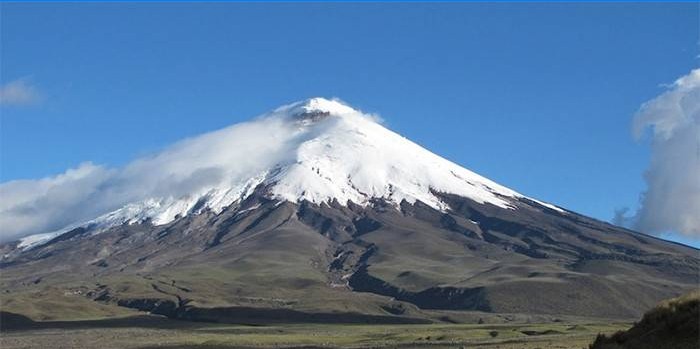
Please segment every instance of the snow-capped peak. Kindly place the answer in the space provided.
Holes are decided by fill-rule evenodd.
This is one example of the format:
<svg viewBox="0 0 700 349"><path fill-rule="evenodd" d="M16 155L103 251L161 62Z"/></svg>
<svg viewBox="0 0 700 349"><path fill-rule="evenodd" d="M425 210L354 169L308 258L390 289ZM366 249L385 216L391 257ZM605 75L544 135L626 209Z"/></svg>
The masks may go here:
<svg viewBox="0 0 700 349"><path fill-rule="evenodd" d="M305 200L316 203L328 202L334 200L346 205L348 201L365 206L374 199L380 198L397 204L404 200L413 203L418 200L438 209L446 209L445 205L434 195L433 191L459 194L473 199L481 203L489 203L506 208L512 206L505 197L514 197L516 193L429 152L423 148L377 123L375 118L336 101L319 98L314 98L303 102L292 104L288 111L294 116L312 116L316 124L305 124L311 137L297 145L293 161L279 168L275 175L267 178L268 182L274 184L271 191L275 197L294 202ZM333 118L318 122L320 115Z"/></svg>
<svg viewBox="0 0 700 349"><path fill-rule="evenodd" d="M515 199L521 195L434 154L379 124L376 117L358 111L337 100L314 98L283 106L250 122L239 124L178 143L153 157L137 160L123 168L112 172L114 176L87 196L90 207L105 207L104 211L90 219L75 220L93 226L102 227L148 220L154 224L164 224L182 216L209 210L217 213L232 204L243 200L263 185L271 198L294 202L307 201L319 204L334 201L344 205L350 202L360 205L369 205L379 198L398 206L404 200L410 203L420 201L438 210L447 210L448 206L434 193L449 193L469 198L479 203L493 205L508 209L515 208ZM37 244L37 239L28 237L26 243Z"/></svg>
<svg viewBox="0 0 700 349"><path fill-rule="evenodd" d="M292 116L301 117L309 115L342 115L354 113L357 113L358 111L336 99L331 99L331 100L319 97L315 97L302 101L294 103L279 108L274 112L281 113L286 113Z"/></svg>

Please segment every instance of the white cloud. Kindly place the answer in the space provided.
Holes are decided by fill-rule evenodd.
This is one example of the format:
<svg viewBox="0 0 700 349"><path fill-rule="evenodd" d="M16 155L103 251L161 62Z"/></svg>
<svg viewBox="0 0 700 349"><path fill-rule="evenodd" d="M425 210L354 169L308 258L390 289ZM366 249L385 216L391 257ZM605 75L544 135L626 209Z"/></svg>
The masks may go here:
<svg viewBox="0 0 700 349"><path fill-rule="evenodd" d="M151 198L171 197L176 198L231 181L235 182L251 177L281 160L289 151L298 133L293 124L277 118L261 118L253 122L243 123L188 139L175 144L152 156L138 159L121 168L108 168L88 163L82 164L59 175L36 180L17 180L0 184L0 241L10 241L29 235L61 229L74 223L84 222L120 208L127 204Z"/></svg>
<svg viewBox="0 0 700 349"><path fill-rule="evenodd" d="M112 168L86 163L56 176L33 180L18 180L0 184L0 241L11 241L28 235L46 233L89 221L109 213L130 212L131 207L146 203L146 210L155 221L169 220L176 210L167 209L173 201L196 199L206 195L212 195L212 200L225 206L229 195L234 196L246 191L248 183L278 165L283 165L296 162L296 153L301 143L317 137L317 133L337 123L321 123L319 127L308 127L304 120L295 118L308 107L317 107L330 110L340 108L339 113L357 113L356 117L374 118L332 101L317 99L307 100L308 106L297 103L285 106L256 119L178 142L151 156L139 158L120 168ZM222 192L212 193L218 188L224 188Z"/></svg>
<svg viewBox="0 0 700 349"><path fill-rule="evenodd" d="M14 80L0 86L0 105L12 105L17 106L34 104L40 101L41 97L36 87L31 84L28 78L23 78Z"/></svg>
<svg viewBox="0 0 700 349"><path fill-rule="evenodd" d="M676 81L664 93L642 105L633 120L633 131L638 140L647 129L651 128L651 160L645 176L648 188L640 198L641 205L634 218L634 227L643 232L657 234L668 232L676 232L689 236L700 237L700 69L696 69Z"/></svg>
<svg viewBox="0 0 700 349"><path fill-rule="evenodd" d="M86 218L100 211L104 205L100 202L94 202L94 205L88 204L100 186L112 177L113 172L104 168L87 162L74 169L71 169L59 175L38 180L20 180L3 183L0 187L0 225L2 229L0 240L11 240L22 236L24 232L54 230L72 223L72 218Z"/></svg>

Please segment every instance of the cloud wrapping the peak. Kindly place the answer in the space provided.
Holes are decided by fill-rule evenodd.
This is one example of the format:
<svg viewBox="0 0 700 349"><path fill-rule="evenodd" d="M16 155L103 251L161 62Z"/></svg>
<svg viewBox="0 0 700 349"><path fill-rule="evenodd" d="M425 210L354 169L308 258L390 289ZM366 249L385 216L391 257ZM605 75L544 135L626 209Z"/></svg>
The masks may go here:
<svg viewBox="0 0 700 349"><path fill-rule="evenodd" d="M263 185L269 198L294 202L308 201L319 204L336 201L341 204L371 205L374 198L384 198L398 205L405 201L411 203L418 201L439 210L447 206L434 192L450 193L509 209L514 208L512 199L520 195L433 153L378 124L374 118L336 101L321 99L311 99L282 107L265 116L177 143L152 156L136 160L122 168L112 169L86 164L58 176L39 180L15 181L0 185L0 193L4 202L0 209L0 226L4 226L0 239L9 240L32 234L49 233L42 236L50 238L69 228L91 224L98 229L126 223L149 221L157 225L166 224L184 215L202 213L205 209L217 214L230 205L249 196L258 187ZM35 237L21 242L37 241Z"/></svg>
<svg viewBox="0 0 700 349"><path fill-rule="evenodd" d="M32 85L27 78L22 78L20 79L14 80L0 86L0 105L17 106L31 105L40 101L41 97L36 87Z"/></svg>
<svg viewBox="0 0 700 349"><path fill-rule="evenodd" d="M238 185L285 161L296 158L293 153L299 143L313 136L312 129L290 119L288 113L275 111L249 122L245 122L178 142L154 155L137 159L121 168L112 168L86 163L55 176L32 180L16 180L0 184L0 242L16 240L28 235L52 232L76 224L82 223L122 208L126 205L155 199L154 205L167 204L170 200L207 195L212 188L230 188L233 183ZM165 212L167 218L173 218L171 213Z"/></svg>
<svg viewBox="0 0 700 349"><path fill-rule="evenodd" d="M642 232L656 234L668 232L675 232L694 237L700 237L700 69L696 69L676 81L664 93L642 105L633 120L633 133L639 140L647 129L651 129L651 160L645 176L648 188L640 199L641 206L634 218L634 227Z"/></svg>

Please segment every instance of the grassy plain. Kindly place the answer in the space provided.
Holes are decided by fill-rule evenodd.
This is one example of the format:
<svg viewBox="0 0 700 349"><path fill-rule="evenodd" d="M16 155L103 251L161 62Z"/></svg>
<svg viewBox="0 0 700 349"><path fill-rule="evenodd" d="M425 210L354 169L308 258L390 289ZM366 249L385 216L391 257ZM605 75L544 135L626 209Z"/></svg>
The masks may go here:
<svg viewBox="0 0 700 349"><path fill-rule="evenodd" d="M174 349L275 348L459 348L507 349L587 348L599 332L607 334L630 327L629 323L557 323L535 324L462 324L396 325L337 325L299 324L264 326L251 326L195 323L176 321L150 316L142 316L122 319L87 321L66 321L41 323L32 328L4 331L0 337L0 348L7 349L29 348L120 349L153 349L157 348Z"/></svg>

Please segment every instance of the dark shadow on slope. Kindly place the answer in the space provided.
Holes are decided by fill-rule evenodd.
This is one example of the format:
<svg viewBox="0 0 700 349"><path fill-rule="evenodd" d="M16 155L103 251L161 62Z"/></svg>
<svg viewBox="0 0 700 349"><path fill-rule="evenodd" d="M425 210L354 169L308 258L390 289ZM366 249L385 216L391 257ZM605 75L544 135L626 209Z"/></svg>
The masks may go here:
<svg viewBox="0 0 700 349"><path fill-rule="evenodd" d="M421 324L432 323L428 320L416 318L380 315L372 315L350 312L305 312L289 309L273 308L231 307L202 308L190 306L185 302L177 303L171 300L155 299L121 299L116 303L121 306L165 316L172 319L199 322L257 325L287 323L311 323L364 324Z"/></svg>
<svg viewBox="0 0 700 349"><path fill-rule="evenodd" d="M349 284L355 292L369 292L392 297L398 300L411 303L423 309L462 310L473 310L489 312L493 311L485 295L485 291L482 287L470 288L442 287L433 287L417 292L413 292L402 289L386 282L369 274L366 266L363 266L350 277Z"/></svg>
<svg viewBox="0 0 700 349"><path fill-rule="evenodd" d="M142 315L126 317L105 319L64 321L34 321L23 315L4 311L0 311L0 331L30 330L45 329L78 329L101 328L134 328L171 329L201 327L202 324L184 321L176 321L163 316L147 315Z"/></svg>
<svg viewBox="0 0 700 349"><path fill-rule="evenodd" d="M0 312L0 331L14 331L48 329L79 329L102 328L141 328L164 329L178 329L199 328L207 326L205 323L239 324L244 325L258 325L300 323L333 324L427 324L432 322L424 319L394 316L371 315L356 313L313 313L297 311L289 309L276 309L237 307L213 308L197 308L189 307L181 311L174 317L154 315L143 315L119 318L88 320L62 321L34 321L23 315L7 312Z"/></svg>
<svg viewBox="0 0 700 349"><path fill-rule="evenodd" d="M177 318L190 321L198 321L222 323L251 324L300 323L317 323L322 324L326 323L367 324L426 324L432 321L416 318L394 316L374 315L347 312L319 313L304 312L288 309L281 309L238 307L223 307L219 308L187 308Z"/></svg>

